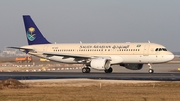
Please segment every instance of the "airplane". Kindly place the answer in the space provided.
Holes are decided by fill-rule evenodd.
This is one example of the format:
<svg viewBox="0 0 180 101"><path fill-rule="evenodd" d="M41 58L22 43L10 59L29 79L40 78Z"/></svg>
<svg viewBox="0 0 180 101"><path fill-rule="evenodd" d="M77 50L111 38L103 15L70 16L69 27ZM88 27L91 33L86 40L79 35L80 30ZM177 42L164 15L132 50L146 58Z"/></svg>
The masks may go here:
<svg viewBox="0 0 180 101"><path fill-rule="evenodd" d="M103 71L106 73L112 73L113 69L112 67L115 65L120 65L118 66L124 67L131 70L141 70L144 64L148 64L149 68L148 72L150 73L154 73L154 69L153 71L151 64L165 63L166 62L171 61L174 57L173 53L169 51L162 45L154 43L146 42L148 43L132 43L128 42L124 43L81 43L83 42L77 43L64 43L60 44L54 43L54 44L50 42L45 38L29 15L23 15L23 19L27 38L28 44L28 45L20 47L7 47L10 48L18 49L21 51L26 53L40 58L44 58L49 60L61 63L76 64L83 64L84 66L82 69L82 73L90 73L91 69L100 70L98 71Z"/></svg>

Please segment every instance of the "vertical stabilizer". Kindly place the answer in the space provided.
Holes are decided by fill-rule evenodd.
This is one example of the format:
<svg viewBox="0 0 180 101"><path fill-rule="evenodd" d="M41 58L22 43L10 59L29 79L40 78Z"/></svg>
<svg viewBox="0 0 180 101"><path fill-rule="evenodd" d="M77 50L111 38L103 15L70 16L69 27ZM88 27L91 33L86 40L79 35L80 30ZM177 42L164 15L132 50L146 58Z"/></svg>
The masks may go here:
<svg viewBox="0 0 180 101"><path fill-rule="evenodd" d="M42 34L33 21L29 15L23 15L24 24L26 33L27 39L29 45L40 44L50 44L50 42L46 40L46 39Z"/></svg>

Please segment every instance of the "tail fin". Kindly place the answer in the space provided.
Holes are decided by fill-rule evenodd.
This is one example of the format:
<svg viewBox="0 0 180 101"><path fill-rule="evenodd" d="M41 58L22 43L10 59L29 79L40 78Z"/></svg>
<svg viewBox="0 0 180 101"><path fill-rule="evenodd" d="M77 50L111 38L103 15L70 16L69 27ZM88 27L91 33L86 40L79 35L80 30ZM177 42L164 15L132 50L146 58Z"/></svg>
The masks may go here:
<svg viewBox="0 0 180 101"><path fill-rule="evenodd" d="M23 18L26 32L27 40L29 45L40 44L50 44L50 42L46 40L46 38L42 35L40 31L35 24L29 15L23 15Z"/></svg>

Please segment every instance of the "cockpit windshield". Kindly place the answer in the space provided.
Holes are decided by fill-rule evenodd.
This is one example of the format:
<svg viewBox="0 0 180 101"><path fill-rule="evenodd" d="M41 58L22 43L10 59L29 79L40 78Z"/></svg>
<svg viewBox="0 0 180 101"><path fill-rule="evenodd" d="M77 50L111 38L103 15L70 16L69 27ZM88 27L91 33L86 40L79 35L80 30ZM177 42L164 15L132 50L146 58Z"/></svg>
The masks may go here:
<svg viewBox="0 0 180 101"><path fill-rule="evenodd" d="M156 48L155 51L167 51L167 49L165 48Z"/></svg>
<svg viewBox="0 0 180 101"><path fill-rule="evenodd" d="M161 48L164 50L162 51L167 51L167 49L165 48Z"/></svg>

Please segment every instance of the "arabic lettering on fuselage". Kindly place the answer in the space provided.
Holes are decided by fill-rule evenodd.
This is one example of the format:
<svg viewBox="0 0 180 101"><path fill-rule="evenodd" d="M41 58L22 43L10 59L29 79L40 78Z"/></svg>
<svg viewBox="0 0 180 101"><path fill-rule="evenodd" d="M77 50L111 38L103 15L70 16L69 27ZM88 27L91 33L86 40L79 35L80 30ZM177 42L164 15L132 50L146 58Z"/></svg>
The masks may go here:
<svg viewBox="0 0 180 101"><path fill-rule="evenodd" d="M80 48L114 48L112 49L120 48L118 49L125 48L129 48L129 45L80 45Z"/></svg>
<svg viewBox="0 0 180 101"><path fill-rule="evenodd" d="M123 48L129 48L129 45L119 45L121 46L117 45L115 45L112 47L113 49L120 48L118 49Z"/></svg>

